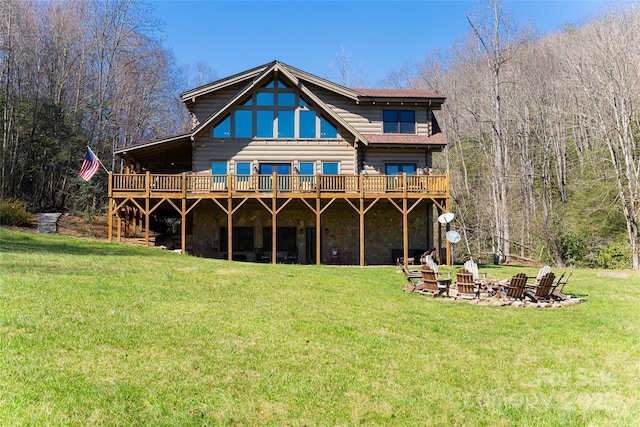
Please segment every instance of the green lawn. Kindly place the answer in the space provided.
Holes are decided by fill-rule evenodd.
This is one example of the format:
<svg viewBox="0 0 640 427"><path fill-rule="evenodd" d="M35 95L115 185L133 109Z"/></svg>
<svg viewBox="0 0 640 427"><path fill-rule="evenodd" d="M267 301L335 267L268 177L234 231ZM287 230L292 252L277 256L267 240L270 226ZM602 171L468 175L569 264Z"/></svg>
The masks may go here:
<svg viewBox="0 0 640 427"><path fill-rule="evenodd" d="M237 263L183 256L161 250L0 229L0 425L77 426L105 425L148 426L219 425L328 426L379 425L414 426L437 425L638 425L640 407L640 276L630 271L613 278L595 270L576 270L565 290L585 296L588 302L558 309L481 306L403 293L404 279L395 267L368 268ZM489 276L505 278L520 270L535 275L538 269L485 266Z"/></svg>

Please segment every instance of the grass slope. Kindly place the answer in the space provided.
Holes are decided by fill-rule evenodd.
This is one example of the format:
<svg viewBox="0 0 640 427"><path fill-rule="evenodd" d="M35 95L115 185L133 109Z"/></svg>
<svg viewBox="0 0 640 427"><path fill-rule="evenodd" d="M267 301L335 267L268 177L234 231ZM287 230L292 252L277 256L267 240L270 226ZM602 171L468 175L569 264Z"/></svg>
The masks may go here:
<svg viewBox="0 0 640 427"><path fill-rule="evenodd" d="M402 293L403 278L394 267L372 268L250 264L197 258L151 249L0 229L0 425L125 425L344 425L634 425L640 417L640 313L640 278L629 271L621 278L602 276L599 271L576 270L566 290L588 296L587 303L559 309L526 309L510 307L484 307ZM490 277L507 277L519 270L535 275L536 269L486 267Z"/></svg>

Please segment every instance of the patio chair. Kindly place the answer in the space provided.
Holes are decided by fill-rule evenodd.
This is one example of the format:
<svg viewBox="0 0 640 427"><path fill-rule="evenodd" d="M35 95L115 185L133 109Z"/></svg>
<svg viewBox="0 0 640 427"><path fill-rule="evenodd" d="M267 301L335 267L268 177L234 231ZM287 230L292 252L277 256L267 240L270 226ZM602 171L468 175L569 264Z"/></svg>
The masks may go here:
<svg viewBox="0 0 640 427"><path fill-rule="evenodd" d="M478 271L478 266L471 258L464 263L464 268L470 272L473 276L474 281L479 281L481 276L486 279L486 273L482 273Z"/></svg>
<svg viewBox="0 0 640 427"><path fill-rule="evenodd" d="M473 277L473 273L464 268L456 271L456 289L458 293L456 298L461 297L467 297L471 295L472 299L480 297L480 287L475 281Z"/></svg>
<svg viewBox="0 0 640 427"><path fill-rule="evenodd" d="M508 284L504 285L501 285L500 293L501 293L503 299L508 300L524 300L524 292L526 291L526 287L527 277L525 273L518 273L511 278Z"/></svg>
<svg viewBox="0 0 640 427"><path fill-rule="evenodd" d="M431 269L427 268L423 268L421 271L421 276L422 280L414 287L414 292L427 293L431 294L435 297L442 295L449 296L449 283L444 282L440 282L436 277L435 273Z"/></svg>
<svg viewBox="0 0 640 427"><path fill-rule="evenodd" d="M549 301L552 297L553 289L554 291L558 283L554 282L555 277L554 273L550 272L542 277L537 285L536 285L531 289L525 291L524 296L530 299L534 302L538 302L542 300Z"/></svg>
<svg viewBox="0 0 640 427"><path fill-rule="evenodd" d="M551 267L548 265L544 265L544 266L540 268L538 273L536 277L530 276L529 275L528 279L535 279L534 287L538 285L543 276L550 272L551 272Z"/></svg>
<svg viewBox="0 0 640 427"><path fill-rule="evenodd" d="M573 270L571 270L568 276L564 280L565 271L555 283L555 286L552 292L552 297L558 300L567 299L568 297L563 291L564 287L567 283L573 272Z"/></svg>
<svg viewBox="0 0 640 427"><path fill-rule="evenodd" d="M447 272L441 273L438 270L438 266L431 256L432 255L424 254L421 258L421 265L423 269L426 267L433 271L437 278L439 282L451 284L451 274Z"/></svg>
<svg viewBox="0 0 640 427"><path fill-rule="evenodd" d="M413 292L417 284L421 281L422 277L421 272L410 271L407 267L402 264L400 266L404 276L408 283L403 290L405 292Z"/></svg>

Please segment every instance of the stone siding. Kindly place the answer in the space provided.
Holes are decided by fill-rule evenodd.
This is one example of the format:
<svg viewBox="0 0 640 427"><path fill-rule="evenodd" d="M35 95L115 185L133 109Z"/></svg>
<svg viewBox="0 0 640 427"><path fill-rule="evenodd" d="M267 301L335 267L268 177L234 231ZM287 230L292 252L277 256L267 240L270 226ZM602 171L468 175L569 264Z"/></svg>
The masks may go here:
<svg viewBox="0 0 640 427"><path fill-rule="evenodd" d="M359 265L359 215L349 204L341 200L337 200L322 213L321 234L321 263L337 263L351 265ZM386 265L394 263L397 256L402 256L403 241L402 228L402 214L388 201L380 200L365 214L365 265ZM227 215L213 202L203 201L193 211L193 254L199 256L221 258L226 258L226 252L221 250L225 243L220 242L220 227L227 228ZM307 263L307 247L315 248L315 241L306 244L307 229L315 227L315 214L301 202L293 200L277 215L277 227L296 227L297 260L288 259L289 262ZM270 252L271 248L264 247L263 236L263 227L271 227L271 214L261 205L253 201L248 201L233 214L233 227L254 227L254 250L259 261L259 252ZM409 249L416 254L433 247L432 226L431 222L433 205L423 202L408 214ZM338 257L329 257L332 246L338 249ZM249 260L254 260L253 255L247 254ZM314 257L310 263L315 263Z"/></svg>

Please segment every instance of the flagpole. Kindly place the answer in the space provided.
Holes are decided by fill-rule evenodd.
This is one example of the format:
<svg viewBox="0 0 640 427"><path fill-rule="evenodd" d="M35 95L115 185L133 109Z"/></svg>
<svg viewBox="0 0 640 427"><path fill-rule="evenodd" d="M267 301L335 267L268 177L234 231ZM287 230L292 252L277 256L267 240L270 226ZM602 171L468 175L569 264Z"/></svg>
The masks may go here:
<svg viewBox="0 0 640 427"><path fill-rule="evenodd" d="M92 152L94 156L98 161L99 163L103 168L108 175L109 171L103 164L100 160L98 156L93 153L93 152L89 146L87 144L87 148Z"/></svg>

